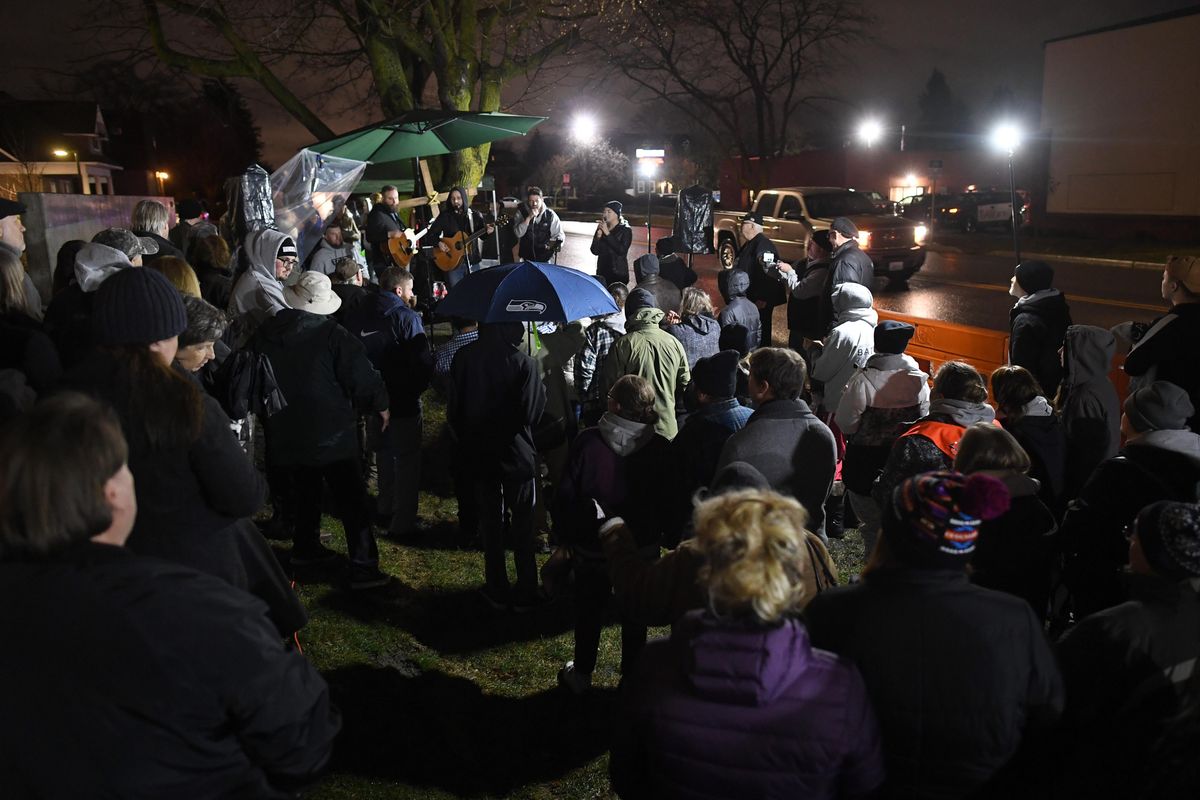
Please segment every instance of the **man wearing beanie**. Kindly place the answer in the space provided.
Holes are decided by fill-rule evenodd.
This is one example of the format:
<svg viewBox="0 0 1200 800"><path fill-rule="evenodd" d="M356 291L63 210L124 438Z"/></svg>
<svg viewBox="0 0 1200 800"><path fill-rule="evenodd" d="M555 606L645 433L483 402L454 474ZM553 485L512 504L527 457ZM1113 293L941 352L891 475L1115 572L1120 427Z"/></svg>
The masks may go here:
<svg viewBox="0 0 1200 800"><path fill-rule="evenodd" d="M681 290L673 283L663 278L660 273L660 264L657 256L653 254L646 254L637 258L634 263L634 270L636 281L636 287L648 291L654 295L656 306L665 313L672 311L678 313L682 297Z"/></svg>
<svg viewBox="0 0 1200 800"><path fill-rule="evenodd" d="M190 263L191 255L191 245L194 240L202 237L219 235L216 226L204 219L204 209L201 201L194 198L186 198L176 202L176 210L179 222L170 230L168 238L171 243L182 252Z"/></svg>
<svg viewBox="0 0 1200 800"><path fill-rule="evenodd" d="M279 311L288 307L283 294L283 283L298 265L298 252L294 239L272 228L250 232L246 237L240 253L241 271L235 279L231 294L229 312L238 317L242 317L250 330Z"/></svg>
<svg viewBox="0 0 1200 800"><path fill-rule="evenodd" d="M1125 530L1143 507L1160 500L1196 502L1200 485L1200 436L1184 427L1196 411L1184 390L1170 382L1158 381L1131 393L1125 402L1120 427L1127 441L1117 455L1101 463L1068 508L1060 533L1067 554L1066 581L1073 594L1077 618L1118 604L1125 598L1120 573L1129 561L1124 541Z"/></svg>
<svg viewBox="0 0 1200 800"><path fill-rule="evenodd" d="M616 200L606 203L602 213L602 218L598 221L591 246L591 253L597 256L597 266L596 277L606 286L616 282L628 284L628 251L632 243L633 233L628 221L622 216L622 204Z"/></svg>
<svg viewBox="0 0 1200 800"><path fill-rule="evenodd" d="M1200 613L1200 504L1162 501L1144 507L1137 516L1129 546L1131 600L1083 619L1064 635L1056 647L1067 695L1062 741L1072 744L1073 751L1066 760L1065 783L1079 790L1075 796L1133 796L1144 788L1146 756L1166 721L1176 716L1200 661L1200 638L1196 634Z"/></svg>
<svg viewBox="0 0 1200 800"><path fill-rule="evenodd" d="M820 593L805 609L804 618L814 646L851 658L858 666L879 719L887 768L886 796L910 798L971 797L1013 758L1024 738L1050 730L1062 710L1062 683L1039 621L1025 600L970 584L966 572L982 520L997 517L1009 504L1004 484L986 475L964 476L955 472L934 472L904 480L887 499L881 540L860 583Z"/></svg>
<svg viewBox="0 0 1200 800"><path fill-rule="evenodd" d="M1009 361L1030 371L1037 380L1044 396L1051 398L1055 396L1062 377L1062 369L1059 351L1062 346L1067 328L1072 324L1068 305L1062 293L1053 287L1054 270L1043 261L1026 261L1017 265L1010 283L1009 294L1018 299L1010 312L1010 338Z"/></svg>
<svg viewBox="0 0 1200 800"><path fill-rule="evenodd" d="M736 398L738 363L741 357L736 350L723 350L715 355L700 359L692 371L692 381L689 391L694 392L698 411L689 416L672 444L674 459L680 470L680 486L677 495L680 502L680 512L685 519L690 516L692 497L697 489L709 486L715 474L722 449L727 439L745 426L752 412L750 408L740 405Z"/></svg>
<svg viewBox="0 0 1200 800"><path fill-rule="evenodd" d="M666 314L656 306L654 295L640 286L629 293L625 306L625 334L614 343L604 364L601 383L601 394L606 396L618 379L627 374L639 375L651 384L655 395L655 409L660 417L654 427L656 432L668 439L673 439L679 430L675 413L677 399L682 393L691 379L686 354L680 341L659 326Z"/></svg>
<svg viewBox="0 0 1200 800"><path fill-rule="evenodd" d="M1132 325L1135 344L1126 357L1124 369L1132 378L1135 387L1149 380L1168 380L1186 390L1194 407L1200 408L1200 341L1200 258L1193 256L1174 256L1169 259L1162 275L1161 295L1171 306L1166 314L1154 320L1149 326ZM1188 421L1188 427L1196 431L1200 419L1194 414Z"/></svg>
<svg viewBox="0 0 1200 800"><path fill-rule="evenodd" d="M873 549L880 528L881 514L870 492L876 479L881 474L898 431L927 414L929 409L928 375L920 370L915 360L904 352L916 329L910 324L893 320L883 320L874 329L874 351L863 368L849 378L834 418L847 440L841 476L853 509L861 522L860 529L868 557Z"/></svg>

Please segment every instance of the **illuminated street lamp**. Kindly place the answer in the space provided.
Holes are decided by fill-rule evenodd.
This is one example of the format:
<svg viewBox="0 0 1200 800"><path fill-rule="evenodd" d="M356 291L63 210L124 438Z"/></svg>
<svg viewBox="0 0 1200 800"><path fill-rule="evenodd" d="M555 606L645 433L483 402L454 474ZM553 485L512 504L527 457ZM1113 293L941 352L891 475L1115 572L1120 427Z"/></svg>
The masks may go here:
<svg viewBox="0 0 1200 800"><path fill-rule="evenodd" d="M87 194L82 168L79 160L77 151L58 148L52 151L53 155L58 158L62 158L73 157L75 162L80 183L80 194Z"/></svg>
<svg viewBox="0 0 1200 800"><path fill-rule="evenodd" d="M991 137L991 142L994 148L1007 154L1010 183L1011 218L1014 252L1017 264L1021 262L1019 243L1018 209L1015 191L1015 177L1013 160L1015 152L1020 146L1023 140L1023 132L1015 123L1006 122L998 125L993 131Z"/></svg>
<svg viewBox="0 0 1200 800"><path fill-rule="evenodd" d="M879 140L883 132L883 128L880 122L874 119L868 119L859 126L858 132L858 136L868 148L872 147L875 142Z"/></svg>
<svg viewBox="0 0 1200 800"><path fill-rule="evenodd" d="M647 216L646 220L647 232L647 242L648 254L653 252L651 244L651 215L652 193L654 186L652 179L656 173L658 165L656 161L650 158L644 158L640 161L639 168L639 172L643 178L647 180Z"/></svg>
<svg viewBox="0 0 1200 800"><path fill-rule="evenodd" d="M579 113L572 122L571 135L575 142L582 145L590 145L595 142L598 136L598 125L595 117L587 113Z"/></svg>
<svg viewBox="0 0 1200 800"><path fill-rule="evenodd" d="M165 188L164 183L171 177L166 171L155 171L154 176L157 180L160 195L165 195Z"/></svg>

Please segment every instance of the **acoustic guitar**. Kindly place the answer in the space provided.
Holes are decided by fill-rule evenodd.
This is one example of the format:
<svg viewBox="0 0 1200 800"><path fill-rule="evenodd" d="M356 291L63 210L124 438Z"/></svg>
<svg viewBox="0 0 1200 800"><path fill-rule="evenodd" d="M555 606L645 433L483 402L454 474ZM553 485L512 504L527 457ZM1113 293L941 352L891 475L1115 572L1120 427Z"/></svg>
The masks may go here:
<svg viewBox="0 0 1200 800"><path fill-rule="evenodd" d="M471 243L487 234L487 224L498 226L508 225L509 220L502 216L493 223L488 223L473 233L469 235L461 231L454 235L439 239L448 247L448 253L437 246L432 249L435 264L442 272L450 272L457 268L467 253Z"/></svg>
<svg viewBox="0 0 1200 800"><path fill-rule="evenodd" d="M389 238L386 243L388 252L395 263L402 268L407 268L417 251L416 245L429 230L428 226L419 234L415 234L411 228L405 230L399 237Z"/></svg>

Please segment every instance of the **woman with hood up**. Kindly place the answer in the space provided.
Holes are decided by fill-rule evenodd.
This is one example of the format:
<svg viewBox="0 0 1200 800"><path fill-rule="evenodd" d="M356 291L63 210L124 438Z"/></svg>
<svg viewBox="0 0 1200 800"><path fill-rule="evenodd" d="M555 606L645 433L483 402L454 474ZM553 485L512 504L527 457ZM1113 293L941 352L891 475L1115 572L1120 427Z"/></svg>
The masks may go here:
<svg viewBox="0 0 1200 800"><path fill-rule="evenodd" d="M1064 475L1063 496L1068 501L1075 498L1099 464L1115 455L1119 446L1121 409L1116 390L1108 376L1117 344L1112 333L1096 326L1072 325L1067 329L1062 350L1064 374L1054 405L1060 414L1066 438L1066 461Z"/></svg>
<svg viewBox="0 0 1200 800"><path fill-rule="evenodd" d="M878 313L872 308L873 296L867 287L854 283L845 283L834 287L831 298L836 325L812 358L811 380L822 384L821 399L818 405L819 410L831 415L836 412L847 383L856 370L863 367L873 352L874 329L878 321Z"/></svg>
<svg viewBox="0 0 1200 800"><path fill-rule="evenodd" d="M693 369L700 359L716 355L720 350L719 344L721 329L715 317L715 310L710 297L704 290L694 287L683 289L679 312L667 311L665 330L681 342L686 353L689 370Z"/></svg>
<svg viewBox="0 0 1200 800"><path fill-rule="evenodd" d="M575 657L559 673L559 683L576 695L589 690L596 664L604 612L613 592L598 535L601 523L609 516L621 516L647 560L657 558L662 529L669 523L670 504L662 502L672 489L663 480L672 473L670 442L654 430L659 415L655 408L655 394L648 381L635 375L625 375L615 382L608 394L608 409L596 427L586 429L574 439L553 503L554 528L571 549L576 579ZM621 674L625 674L646 641L647 627L622 620Z"/></svg>

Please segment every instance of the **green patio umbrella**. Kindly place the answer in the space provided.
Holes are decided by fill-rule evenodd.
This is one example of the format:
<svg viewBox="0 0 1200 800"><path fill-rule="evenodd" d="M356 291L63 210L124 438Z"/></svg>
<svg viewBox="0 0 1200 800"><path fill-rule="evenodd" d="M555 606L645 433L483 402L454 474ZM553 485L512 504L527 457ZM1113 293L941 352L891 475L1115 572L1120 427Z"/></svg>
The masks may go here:
<svg viewBox="0 0 1200 800"><path fill-rule="evenodd" d="M523 116L494 112L456 112L416 110L381 123L376 123L308 147L314 152L350 159L380 163L441 155L513 136L524 135L547 118L534 116Z"/></svg>

